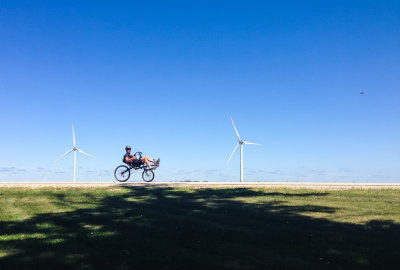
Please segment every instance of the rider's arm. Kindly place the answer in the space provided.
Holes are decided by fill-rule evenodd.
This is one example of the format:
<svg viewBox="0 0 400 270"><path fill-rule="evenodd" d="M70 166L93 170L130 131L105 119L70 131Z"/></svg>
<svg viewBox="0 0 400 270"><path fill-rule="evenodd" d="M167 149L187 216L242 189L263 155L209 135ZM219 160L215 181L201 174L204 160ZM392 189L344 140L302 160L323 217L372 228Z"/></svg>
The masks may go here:
<svg viewBox="0 0 400 270"><path fill-rule="evenodd" d="M136 159L136 157L135 156L131 157L133 158L125 157L125 161L129 163Z"/></svg>

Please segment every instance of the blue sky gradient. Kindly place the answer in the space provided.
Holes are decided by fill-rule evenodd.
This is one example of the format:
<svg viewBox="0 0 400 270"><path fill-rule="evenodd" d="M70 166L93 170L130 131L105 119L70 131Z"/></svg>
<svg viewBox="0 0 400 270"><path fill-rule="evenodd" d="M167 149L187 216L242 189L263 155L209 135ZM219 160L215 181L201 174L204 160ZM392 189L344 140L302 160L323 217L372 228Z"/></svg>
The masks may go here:
<svg viewBox="0 0 400 270"><path fill-rule="evenodd" d="M0 8L0 181L40 181L44 170L48 181L69 181L72 177L72 154L56 164L55 159L72 147L71 123L75 126L78 147L97 157L93 159L78 154L77 180L96 182L101 171L103 181L113 181L113 170L120 163L126 143L152 157L160 157L162 161L156 176L157 181L191 180L202 181L237 181L239 177L239 154L235 155L229 165L226 161L237 142L229 117L232 116L243 139L264 145L244 147L245 181L400 181L400 90L400 1L19 1L1 0Z"/></svg>

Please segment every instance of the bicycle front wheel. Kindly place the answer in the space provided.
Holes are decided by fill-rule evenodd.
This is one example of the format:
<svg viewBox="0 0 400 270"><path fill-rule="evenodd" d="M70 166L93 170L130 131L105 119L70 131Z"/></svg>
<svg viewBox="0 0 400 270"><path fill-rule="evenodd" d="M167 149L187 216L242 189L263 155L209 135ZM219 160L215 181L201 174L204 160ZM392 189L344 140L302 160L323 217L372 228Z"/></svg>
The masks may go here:
<svg viewBox="0 0 400 270"><path fill-rule="evenodd" d="M146 182L151 182L154 178L154 172L151 170L144 170L142 174L142 179Z"/></svg>

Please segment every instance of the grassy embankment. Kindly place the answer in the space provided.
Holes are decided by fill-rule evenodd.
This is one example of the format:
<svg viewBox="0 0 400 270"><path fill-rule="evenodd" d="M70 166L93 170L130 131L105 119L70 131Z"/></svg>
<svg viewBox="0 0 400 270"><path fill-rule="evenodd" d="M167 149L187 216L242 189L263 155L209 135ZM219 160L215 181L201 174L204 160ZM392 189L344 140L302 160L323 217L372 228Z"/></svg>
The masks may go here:
<svg viewBox="0 0 400 270"><path fill-rule="evenodd" d="M329 191L276 189L192 189L111 187L113 188L43 188L39 189L0 188L0 269L89 269L108 268L123 269L141 267L205 269L280 269L284 268L303 269L319 268L330 269L380 269L397 268L400 255L400 190L359 190Z"/></svg>

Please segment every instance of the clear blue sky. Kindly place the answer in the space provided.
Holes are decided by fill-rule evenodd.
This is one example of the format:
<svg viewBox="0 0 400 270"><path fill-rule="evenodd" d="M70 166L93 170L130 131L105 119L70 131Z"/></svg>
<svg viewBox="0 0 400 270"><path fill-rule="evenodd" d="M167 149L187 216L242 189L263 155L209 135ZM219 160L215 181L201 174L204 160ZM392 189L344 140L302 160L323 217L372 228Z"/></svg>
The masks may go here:
<svg viewBox="0 0 400 270"><path fill-rule="evenodd" d="M28 181L41 180L43 171L47 171L47 180L58 181L70 180L72 176L72 154L55 165L54 160L72 147L71 123L75 125L78 148L97 156L94 160L78 154L78 180L87 181L97 180L99 171L103 171L103 181L113 181L113 169L120 163L126 143L150 156L161 158L161 166L156 173L157 181L184 180L237 181L239 177L239 154L227 166L226 161L237 142L229 117L232 116L243 139L264 145L244 147L245 179L251 181L400 181L400 1L131 1L22 1L0 0L0 181Z"/></svg>

